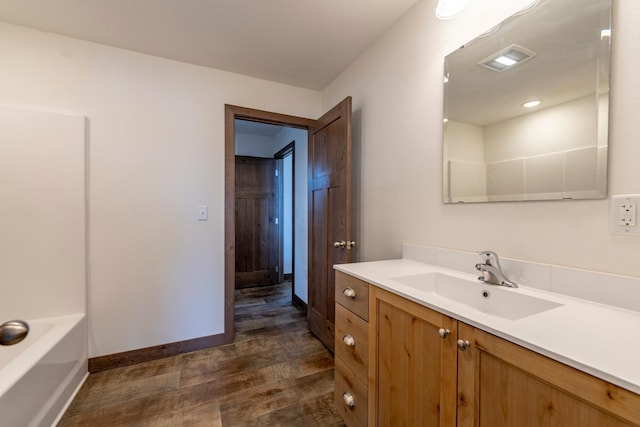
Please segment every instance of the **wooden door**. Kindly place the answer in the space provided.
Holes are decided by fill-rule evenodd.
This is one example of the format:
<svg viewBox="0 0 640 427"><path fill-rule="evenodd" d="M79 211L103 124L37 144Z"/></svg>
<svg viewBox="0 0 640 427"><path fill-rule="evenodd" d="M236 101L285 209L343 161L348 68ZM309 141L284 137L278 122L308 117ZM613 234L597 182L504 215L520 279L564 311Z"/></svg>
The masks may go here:
<svg viewBox="0 0 640 427"><path fill-rule="evenodd" d="M347 263L352 261L351 205L351 98L347 97L318 120L314 122L309 131L309 139L308 154L309 158L308 183L309 217L308 284L308 329L319 338L333 352L335 315L334 292L335 286L333 270L333 264Z"/></svg>
<svg viewBox="0 0 640 427"><path fill-rule="evenodd" d="M374 286L369 288L370 299L369 332L370 347L369 364L369 419L374 421L369 425L388 426L423 426L446 427L456 426L456 321L442 314ZM440 329L449 332L441 335Z"/></svg>
<svg viewBox="0 0 640 427"><path fill-rule="evenodd" d="M463 427L615 427L640 425L640 396L620 388L563 364L465 324L459 321L458 337L469 342L469 347L464 351L458 351L458 426ZM561 328L552 333L561 333Z"/></svg>
<svg viewBox="0 0 640 427"><path fill-rule="evenodd" d="M235 173L236 196L235 201L235 235L236 247L235 270L235 284L236 288L261 285L271 285L277 282L276 266L278 262L278 242L275 221L276 188L275 173L275 159L236 156Z"/></svg>

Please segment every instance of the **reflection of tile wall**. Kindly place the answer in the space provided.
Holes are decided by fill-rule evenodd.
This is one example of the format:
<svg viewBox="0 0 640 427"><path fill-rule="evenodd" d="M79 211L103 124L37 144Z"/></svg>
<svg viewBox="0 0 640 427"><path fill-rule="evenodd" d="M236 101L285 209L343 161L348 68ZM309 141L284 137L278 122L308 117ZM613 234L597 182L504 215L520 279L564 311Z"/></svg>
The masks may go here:
<svg viewBox="0 0 640 427"><path fill-rule="evenodd" d="M524 175L524 159L513 160L487 164L487 193L489 196L500 195L523 194L525 190Z"/></svg>
<svg viewBox="0 0 640 427"><path fill-rule="evenodd" d="M553 153L553 154L538 156L525 159L525 171L526 193L542 193L559 192L563 191L565 153Z"/></svg>
<svg viewBox="0 0 640 427"><path fill-rule="evenodd" d="M603 189L598 188L599 178L606 173L606 160L607 146L598 148L590 147L518 159L487 164L487 196L498 196L514 194L537 194L590 192Z"/></svg>
<svg viewBox="0 0 640 427"><path fill-rule="evenodd" d="M475 198L484 198L486 194L486 178L487 172L485 163L476 163L450 160L448 163L450 173L449 176L449 189L452 202L462 199L467 200Z"/></svg>
<svg viewBox="0 0 640 427"><path fill-rule="evenodd" d="M593 190L597 188L597 151L595 147L570 151L566 153L566 172L565 191L580 191Z"/></svg>

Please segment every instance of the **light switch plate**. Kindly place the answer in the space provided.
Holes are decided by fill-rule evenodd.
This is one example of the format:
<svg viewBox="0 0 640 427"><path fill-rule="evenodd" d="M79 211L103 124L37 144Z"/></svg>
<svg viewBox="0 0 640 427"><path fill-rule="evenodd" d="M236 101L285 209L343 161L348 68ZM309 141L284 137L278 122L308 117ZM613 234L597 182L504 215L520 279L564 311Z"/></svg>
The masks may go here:
<svg viewBox="0 0 640 427"><path fill-rule="evenodd" d="M197 220L200 221L207 221L208 219L208 206L206 206L200 205L202 206L197 206L198 211L197 216Z"/></svg>
<svg viewBox="0 0 640 427"><path fill-rule="evenodd" d="M638 208L640 205L640 195L623 195L611 196L610 222L609 220L610 232L613 234L625 234L623 235L635 234L640 235L640 228L638 225Z"/></svg>

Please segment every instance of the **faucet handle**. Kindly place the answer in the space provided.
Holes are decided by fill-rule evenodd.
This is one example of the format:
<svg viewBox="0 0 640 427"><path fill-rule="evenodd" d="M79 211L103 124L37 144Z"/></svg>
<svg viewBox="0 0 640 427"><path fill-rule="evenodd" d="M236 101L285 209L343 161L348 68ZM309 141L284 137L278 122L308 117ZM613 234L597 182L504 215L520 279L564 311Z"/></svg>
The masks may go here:
<svg viewBox="0 0 640 427"><path fill-rule="evenodd" d="M497 257L497 254L495 252L488 250L484 250L486 251L481 251L477 252L478 255L489 256L493 256Z"/></svg>
<svg viewBox="0 0 640 427"><path fill-rule="evenodd" d="M481 251L477 254L485 257L484 263L486 264L494 266L500 268L499 258L497 254L498 253L492 252L494 251L484 250L486 251Z"/></svg>
<svg viewBox="0 0 640 427"><path fill-rule="evenodd" d="M491 257L496 257L496 259L498 255L494 252L489 250L483 250L485 251L480 251L476 253L479 255L484 256L488 258Z"/></svg>

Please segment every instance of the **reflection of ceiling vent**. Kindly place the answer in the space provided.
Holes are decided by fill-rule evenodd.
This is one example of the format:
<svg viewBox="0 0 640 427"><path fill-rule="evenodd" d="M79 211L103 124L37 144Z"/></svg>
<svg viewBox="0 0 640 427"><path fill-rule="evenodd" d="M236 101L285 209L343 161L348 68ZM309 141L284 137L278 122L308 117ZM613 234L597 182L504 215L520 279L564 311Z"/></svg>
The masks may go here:
<svg viewBox="0 0 640 427"><path fill-rule="evenodd" d="M491 55L478 63L478 65L500 72L506 70L524 62L532 58L536 55L535 52L518 45L514 44L498 52Z"/></svg>

